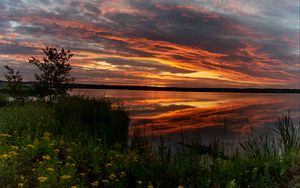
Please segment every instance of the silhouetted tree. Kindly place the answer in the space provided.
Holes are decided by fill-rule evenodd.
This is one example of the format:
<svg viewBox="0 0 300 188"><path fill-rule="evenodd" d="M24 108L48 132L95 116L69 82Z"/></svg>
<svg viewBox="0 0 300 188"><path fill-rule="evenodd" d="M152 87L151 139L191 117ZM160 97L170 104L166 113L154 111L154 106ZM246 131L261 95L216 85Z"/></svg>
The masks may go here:
<svg viewBox="0 0 300 188"><path fill-rule="evenodd" d="M24 98L22 94L22 81L23 79L19 71L16 71L12 68L7 65L4 66L4 67L6 70L7 71L4 75L7 81L7 84L9 92L13 98L14 103L19 104L23 102L24 102Z"/></svg>
<svg viewBox="0 0 300 188"><path fill-rule="evenodd" d="M45 56L42 61L39 60L33 57L29 61L29 63L36 65L41 72L41 74L35 74L35 80L36 78L35 87L38 95L44 99L48 98L50 102L51 102L58 97L65 96L70 88L68 84L72 82L75 78L70 77L70 72L72 68L67 62L73 55L69 50L65 51L62 47L61 51L57 50L56 48L46 47L46 49L43 49Z"/></svg>

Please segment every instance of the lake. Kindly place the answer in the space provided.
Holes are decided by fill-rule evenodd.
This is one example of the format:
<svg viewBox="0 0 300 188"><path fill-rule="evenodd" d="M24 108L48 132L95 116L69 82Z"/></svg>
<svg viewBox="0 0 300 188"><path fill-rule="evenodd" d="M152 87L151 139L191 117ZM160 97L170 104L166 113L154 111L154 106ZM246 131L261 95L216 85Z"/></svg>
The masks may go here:
<svg viewBox="0 0 300 188"><path fill-rule="evenodd" d="M76 95L84 95L92 97L102 97L119 98L129 111L131 121L131 125L129 133L131 136L137 130L153 143L157 143L161 135L167 141L176 143L177 141L192 142L196 141L205 144L210 143L216 139L220 140L227 145L234 145L247 137L251 133L258 134L265 131L270 132L275 122L281 115L287 114L289 110L291 114L298 124L300 117L300 94L290 94L234 93L202 92L184 92L162 91L145 91L127 90L83 89L75 89L71 92Z"/></svg>

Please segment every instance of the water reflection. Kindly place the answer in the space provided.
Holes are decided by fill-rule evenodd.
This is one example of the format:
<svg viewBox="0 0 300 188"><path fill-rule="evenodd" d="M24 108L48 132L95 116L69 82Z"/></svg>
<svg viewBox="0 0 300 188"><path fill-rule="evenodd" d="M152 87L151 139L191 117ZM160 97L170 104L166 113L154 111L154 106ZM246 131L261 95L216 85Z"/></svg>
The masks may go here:
<svg viewBox="0 0 300 188"><path fill-rule="evenodd" d="M200 136L204 142L208 142L216 138L221 139L225 138L239 140L252 131L260 131L268 129L272 127L273 123L281 115L289 110L294 118L299 120L300 112L300 94L263 94L231 93L208 93L186 92L145 91L113 90L87 90L77 89L72 92L75 94L82 94L95 97L105 97L120 98L128 108L131 116L133 126L130 130L130 134L133 134L134 128L142 130L143 134L150 138L154 138L162 135L172 140L185 139L193 139ZM183 134L185 138L182 138Z"/></svg>

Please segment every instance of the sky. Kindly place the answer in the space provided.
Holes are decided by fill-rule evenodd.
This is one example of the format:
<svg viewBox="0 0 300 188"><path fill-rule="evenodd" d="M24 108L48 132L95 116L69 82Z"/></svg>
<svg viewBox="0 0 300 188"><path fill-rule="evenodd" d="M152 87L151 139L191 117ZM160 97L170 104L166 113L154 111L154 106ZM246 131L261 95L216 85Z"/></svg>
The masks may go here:
<svg viewBox="0 0 300 188"><path fill-rule="evenodd" d="M131 85L187 87L230 87L243 88L247 87L290 88L300 88L299 41L299 0L214 0L208 1L198 0L87 0L0 0L0 79L3 79L3 65L8 65L20 71L26 81L34 80L34 73L39 71L27 61L32 57L42 58L42 49L46 46L69 49L74 55L69 62L73 66L72 75L77 83L85 83L119 85Z"/></svg>

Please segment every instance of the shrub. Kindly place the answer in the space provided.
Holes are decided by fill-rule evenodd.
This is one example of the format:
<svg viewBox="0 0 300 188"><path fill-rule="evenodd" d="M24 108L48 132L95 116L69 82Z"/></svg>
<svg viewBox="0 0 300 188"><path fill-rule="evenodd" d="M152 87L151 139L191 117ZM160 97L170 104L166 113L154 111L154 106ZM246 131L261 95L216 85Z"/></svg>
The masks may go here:
<svg viewBox="0 0 300 188"><path fill-rule="evenodd" d="M0 107L6 106L8 102L7 101L6 96L0 92Z"/></svg>
<svg viewBox="0 0 300 188"><path fill-rule="evenodd" d="M115 102L109 99L93 99L84 97L74 96L62 98L54 105L55 113L55 117L58 121L60 125L60 133L67 134L87 133L87 134L96 138L102 139L103 143L108 146L112 146L113 144L118 143L124 144L127 142L128 128L130 119L127 112L122 105Z"/></svg>

